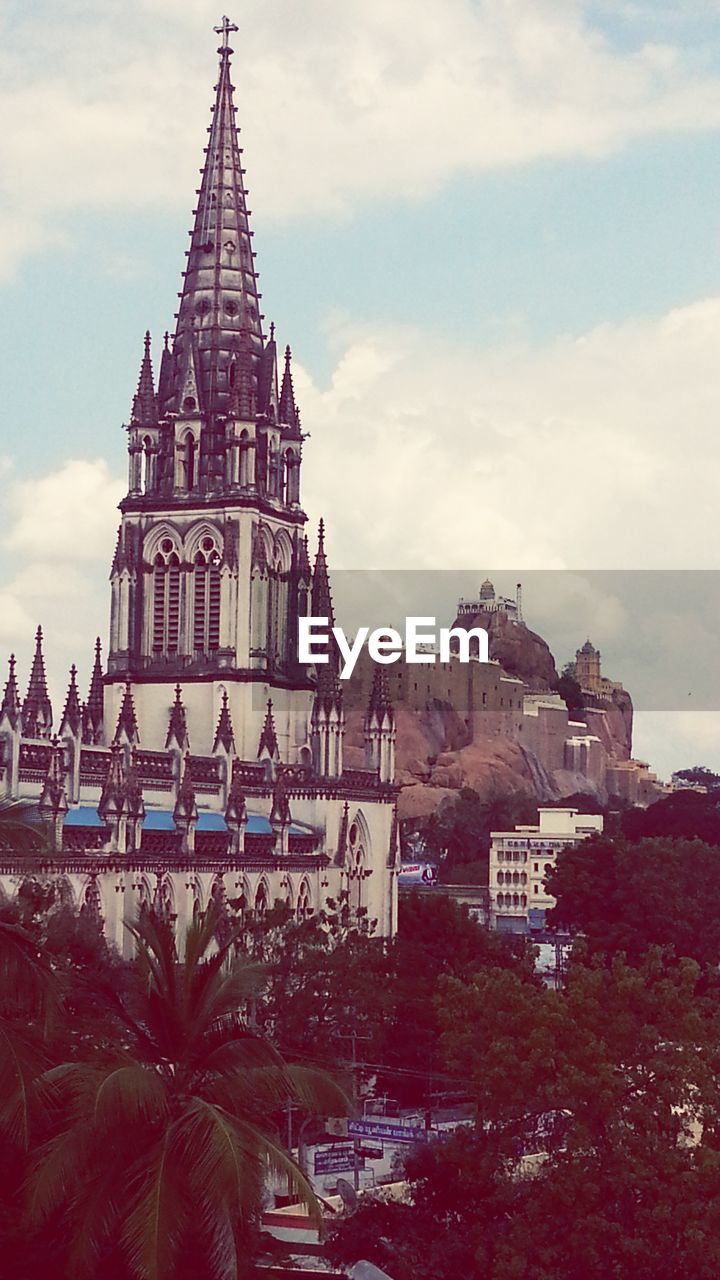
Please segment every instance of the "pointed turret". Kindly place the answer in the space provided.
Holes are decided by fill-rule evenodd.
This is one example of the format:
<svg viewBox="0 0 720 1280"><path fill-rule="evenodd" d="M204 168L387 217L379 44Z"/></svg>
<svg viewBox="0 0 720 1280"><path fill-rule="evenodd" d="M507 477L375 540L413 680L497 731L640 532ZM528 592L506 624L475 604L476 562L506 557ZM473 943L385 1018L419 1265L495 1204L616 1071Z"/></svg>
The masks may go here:
<svg viewBox="0 0 720 1280"><path fill-rule="evenodd" d="M235 750L234 734L227 693L223 689L222 703L215 735L213 747L213 753L217 753L221 748L228 754L233 754Z"/></svg>
<svg viewBox="0 0 720 1280"><path fill-rule="evenodd" d="M338 836L338 840L335 858L335 864L341 867L345 865L348 843L349 817L349 806L347 801L345 801L342 812Z"/></svg>
<svg viewBox="0 0 720 1280"><path fill-rule="evenodd" d="M155 393L151 354L151 337L150 332L146 331L144 341L144 353L142 359L137 390L133 401L132 414L132 425L147 426L153 426L157 424L158 418L158 409Z"/></svg>
<svg viewBox="0 0 720 1280"><path fill-rule="evenodd" d="M145 817L145 808L142 785L137 765L135 748L132 751L130 766L127 770L125 782L122 791L122 797L126 823L126 852L136 852L140 850L142 837L142 828Z"/></svg>
<svg viewBox="0 0 720 1280"><path fill-rule="evenodd" d="M237 134L230 68L229 32L238 29L224 20L220 31L222 38L216 94L183 284L173 347L173 386L163 408L182 413L199 408L209 415L228 412L231 390L230 367L240 351L242 332L248 336L252 380L257 387L262 370L264 347L258 290L240 150ZM190 366L197 381L198 402L194 407L185 402L194 398L187 390ZM267 407L260 403L257 408L262 412Z"/></svg>
<svg viewBox="0 0 720 1280"><path fill-rule="evenodd" d="M323 776L338 777L342 774L345 719L341 686L339 679L339 667L337 646L331 638L328 650L328 661L316 664L316 691L311 717L311 739L314 767ZM318 531L318 544L312 577L310 614L314 617L326 618L331 629L334 625L334 614L324 542L324 521L320 519Z"/></svg>
<svg viewBox="0 0 720 1280"><path fill-rule="evenodd" d="M375 721L380 725L387 724L391 728L394 724L394 710L392 705L387 672L384 665L377 663L374 668L373 678L367 711L367 722Z"/></svg>
<svg viewBox="0 0 720 1280"><path fill-rule="evenodd" d="M139 734L133 696L129 681L125 687L124 693L113 741L114 745L126 743L135 746L139 741Z"/></svg>
<svg viewBox="0 0 720 1280"><path fill-rule="evenodd" d="M122 821L123 801L123 793L126 775L123 751L118 742L111 746L110 763L98 805L98 814L102 821L110 830L110 851L119 851L124 833L124 825Z"/></svg>
<svg viewBox="0 0 720 1280"><path fill-rule="evenodd" d="M286 424L294 430L299 430L299 415L295 399L291 366L292 356L290 345L285 348L285 360L284 371L280 395L278 415L281 423Z"/></svg>
<svg viewBox="0 0 720 1280"><path fill-rule="evenodd" d="M48 695L42 644L43 637L42 628L38 626L36 634L36 645L27 694L22 707L22 729L24 737L35 738L46 738L50 736L52 728L52 706Z"/></svg>
<svg viewBox="0 0 720 1280"><path fill-rule="evenodd" d="M272 709L272 700L268 699L266 713L258 748L258 759L265 758L276 761L279 757L279 750Z"/></svg>
<svg viewBox="0 0 720 1280"><path fill-rule="evenodd" d="M173 821L176 828L181 834L181 853L188 854L194 851L195 834L198 818L198 811L194 786L192 781L191 760L189 752L185 753L181 778L178 786L175 804L173 811Z"/></svg>
<svg viewBox="0 0 720 1280"><path fill-rule="evenodd" d="M3 698L0 708L0 725L4 721L6 726L12 730L16 730L20 720L21 712L21 702L16 674L16 662L15 655L11 654L9 660L9 667L8 678L5 686Z"/></svg>
<svg viewBox="0 0 720 1280"><path fill-rule="evenodd" d="M77 683L77 669L74 663L70 670L70 678L63 715L60 727L60 737L70 736L74 738L78 736L82 727L82 712Z"/></svg>
<svg viewBox="0 0 720 1280"><path fill-rule="evenodd" d="M378 773L380 782L385 783L393 783L395 767L395 717L390 695L387 673L383 665L376 664L373 674L373 680L364 725L367 767Z"/></svg>
<svg viewBox="0 0 720 1280"><path fill-rule="evenodd" d="M186 711L182 700L180 684L175 686L175 699L170 712L168 728L165 744L165 749L175 748L184 753L189 745Z"/></svg>
<svg viewBox="0 0 720 1280"><path fill-rule="evenodd" d="M289 831L291 820L291 815L284 771L279 769L274 785L271 810L269 820L273 835L275 852L281 854L287 854L289 850Z"/></svg>
<svg viewBox="0 0 720 1280"><path fill-rule="evenodd" d="M88 696L85 706L83 729L83 741L89 745L99 745L103 742L104 719L104 707L103 674L101 656L101 642L98 636L95 645L95 656Z"/></svg>
<svg viewBox="0 0 720 1280"><path fill-rule="evenodd" d="M173 362L169 344L170 340L169 332L165 331L158 383L157 402L159 411L161 415L165 413L168 400L172 393L173 369Z"/></svg>
<svg viewBox="0 0 720 1280"><path fill-rule="evenodd" d="M318 528L318 544L312 576L311 603L311 616L316 617L326 617L330 628L334 627L334 616L328 569L325 550L324 535L324 522L321 517Z"/></svg>
<svg viewBox="0 0 720 1280"><path fill-rule="evenodd" d="M225 815L225 821L229 834L229 853L234 856L240 856L244 851L244 842L248 816L245 795L241 786L238 773L234 771L229 791Z"/></svg>
<svg viewBox="0 0 720 1280"><path fill-rule="evenodd" d="M65 771L64 750L56 737L52 742L47 772L38 807L41 818L45 826L52 852L59 852L62 848L62 835L64 820L69 808L65 785Z"/></svg>

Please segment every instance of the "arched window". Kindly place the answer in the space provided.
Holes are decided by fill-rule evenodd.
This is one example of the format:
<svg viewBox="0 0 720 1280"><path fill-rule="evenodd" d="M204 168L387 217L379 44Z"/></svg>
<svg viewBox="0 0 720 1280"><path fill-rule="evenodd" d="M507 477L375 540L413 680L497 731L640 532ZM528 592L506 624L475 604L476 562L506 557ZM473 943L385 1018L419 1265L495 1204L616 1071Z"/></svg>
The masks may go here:
<svg viewBox="0 0 720 1280"><path fill-rule="evenodd" d="M298 921L302 921L308 918L312 915L312 909L309 886L306 881L303 881L299 890L297 906L296 912Z"/></svg>
<svg viewBox="0 0 720 1280"><path fill-rule="evenodd" d="M155 559L153 571L153 628L152 647L155 654L174 655L178 650L180 578L180 563L171 538L163 539Z"/></svg>
<svg viewBox="0 0 720 1280"><path fill-rule="evenodd" d="M264 881L261 881L256 891L254 908L256 916L262 920L268 908L268 900L266 887Z"/></svg>
<svg viewBox="0 0 720 1280"><path fill-rule="evenodd" d="M247 487L250 482L250 442L247 430L243 430L240 437L239 468L239 483L241 487Z"/></svg>
<svg viewBox="0 0 720 1280"><path fill-rule="evenodd" d="M193 648L196 654L209 654L218 650L220 643L220 600L221 594L220 555L212 536L205 536L195 556L193 578L194 585L193 604Z"/></svg>
<svg viewBox="0 0 720 1280"><path fill-rule="evenodd" d="M185 454L184 458L185 476L185 486L188 491L194 489L196 481L196 453L197 447L195 439L192 433L188 433L185 442Z"/></svg>
<svg viewBox="0 0 720 1280"><path fill-rule="evenodd" d="M151 470L152 462L152 441L148 435L143 440L142 444L141 467L141 491L144 495L150 492L152 485L152 474Z"/></svg>
<svg viewBox="0 0 720 1280"><path fill-rule="evenodd" d="M359 823L355 821L350 826L349 835L350 857L350 899L349 904L352 909L358 912L364 907L364 889L366 852Z"/></svg>

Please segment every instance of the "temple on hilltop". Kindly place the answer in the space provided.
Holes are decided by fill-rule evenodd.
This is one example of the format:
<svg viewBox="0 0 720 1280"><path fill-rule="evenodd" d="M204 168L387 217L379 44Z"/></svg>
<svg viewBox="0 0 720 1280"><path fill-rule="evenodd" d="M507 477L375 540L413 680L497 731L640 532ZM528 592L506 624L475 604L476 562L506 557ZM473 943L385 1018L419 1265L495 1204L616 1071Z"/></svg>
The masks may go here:
<svg viewBox="0 0 720 1280"><path fill-rule="evenodd" d="M312 564L301 503L302 433L288 346L279 362L274 326L264 329L231 80L230 23L223 19L217 86L173 337L165 335L156 376L147 333L128 429L129 476L111 571L111 616L106 668L98 639L89 691L83 702L72 667L64 709L56 724L47 689L42 632L39 627L26 696L22 700L13 656L0 709L0 795L34 802L47 838L43 855L0 854L0 888L11 895L28 879L56 878L66 899L99 917L109 939L127 953L131 939L123 925L150 905L182 927L213 900L260 913L280 898L302 919L342 891L389 936L396 926L398 839L394 758L395 722L383 669L378 668L365 715L365 769L347 769L342 758L346 715L335 663L312 670L297 661L298 616L334 616L322 523Z"/></svg>

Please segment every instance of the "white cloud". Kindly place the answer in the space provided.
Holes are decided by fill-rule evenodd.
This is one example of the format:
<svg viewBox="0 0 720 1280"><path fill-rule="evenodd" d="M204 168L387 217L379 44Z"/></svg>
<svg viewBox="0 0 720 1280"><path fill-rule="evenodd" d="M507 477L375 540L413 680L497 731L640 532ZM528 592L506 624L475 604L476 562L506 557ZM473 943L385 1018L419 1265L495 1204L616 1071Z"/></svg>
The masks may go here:
<svg viewBox="0 0 720 1280"><path fill-rule="evenodd" d="M254 199L265 218L348 211L365 199L423 196L459 172L526 163L542 158L604 155L631 139L666 131L709 129L720 125L720 80L692 63L684 50L649 38L632 51L613 48L574 0L447 0L440 7L431 0L367 0L361 5L339 5L331 0L280 0L272 6L253 0L243 11L241 32L235 37L239 116L245 127ZM212 74L214 6L207 0L179 7L164 0L135 0L134 5L48 5L40 23L36 7L8 25L0 61L2 113L13 125L0 137L0 168L9 194L11 219L19 233L7 240L0 269L58 234L74 235L71 212L91 207L175 206L186 199L200 156Z"/></svg>
<svg viewBox="0 0 720 1280"><path fill-rule="evenodd" d="M9 504L13 519L3 543L9 551L39 558L43 561L63 559L69 562L107 557L119 519L116 507L125 490L121 480L111 475L105 460L69 460L58 470L15 483L10 489Z"/></svg>
<svg viewBox="0 0 720 1280"><path fill-rule="evenodd" d="M563 337L539 349L506 346L484 351L444 347L433 337L379 329L349 338L329 386L321 388L299 367L295 379L304 420L312 429L304 471L304 492L312 510L327 516L333 562L349 567L460 568L483 565L499 568L718 568L718 549L709 532L715 525L720 469L716 426L720 404L720 366L717 360L720 299L709 299L659 317L603 325L576 340Z"/></svg>
<svg viewBox="0 0 720 1280"><path fill-rule="evenodd" d="M335 336L340 345L333 377L322 387L297 363L293 371L304 424L311 430L303 466L303 498L313 519L325 515L331 568L465 570L719 568L714 528L720 477L718 442L720 297L654 317L601 326L577 339L559 338L538 349L517 345L481 351L444 346L419 332L378 327L355 332L346 324ZM71 461L50 473L19 481L6 473L9 513L4 544L7 569L0 607L0 630L8 644L29 652L35 621L42 621L48 638L48 667L61 675L73 660L89 664L94 634L105 635L109 598L107 578L124 481L111 475L104 461ZM604 649L624 644L630 614L611 584L572 572L555 574L551 597L533 603L531 622L554 641L561 662L588 632ZM648 627L666 627L666 649L675 653L706 645L708 620L676 619L669 599L667 620L655 601ZM628 650L634 662L649 637L642 631ZM674 763L686 763L684 727ZM653 739L640 737L640 754Z"/></svg>

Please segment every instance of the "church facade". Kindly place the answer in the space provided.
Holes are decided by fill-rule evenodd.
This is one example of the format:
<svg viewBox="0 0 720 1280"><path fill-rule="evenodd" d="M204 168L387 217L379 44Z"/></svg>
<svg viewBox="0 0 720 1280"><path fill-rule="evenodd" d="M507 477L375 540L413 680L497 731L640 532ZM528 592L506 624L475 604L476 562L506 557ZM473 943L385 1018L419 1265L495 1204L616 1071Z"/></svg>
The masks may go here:
<svg viewBox="0 0 720 1280"><path fill-rule="evenodd" d="M301 918L343 892L389 936L396 928L398 838L394 758L395 724L383 668L375 674L365 717L366 768L348 770L343 761L345 714L335 662L311 670L297 659L298 618L305 614L334 618L322 523L314 556L309 555L300 485L304 438L294 391L290 348L278 359L274 327L264 332L231 83L230 25L224 20L215 98L173 338L166 333L156 377L147 333L128 431L128 480L111 572L111 616L106 668L98 640L88 697L82 702L73 667L63 713L55 733L40 628L26 696L22 699L12 656L0 713L0 796L35 802L47 837L44 853L0 855L0 888L11 896L25 879L54 877L69 900L101 917L108 938L126 954L131 942L125 926L146 905L162 911L182 927L212 900L240 902L241 909L262 912L279 898Z"/></svg>

